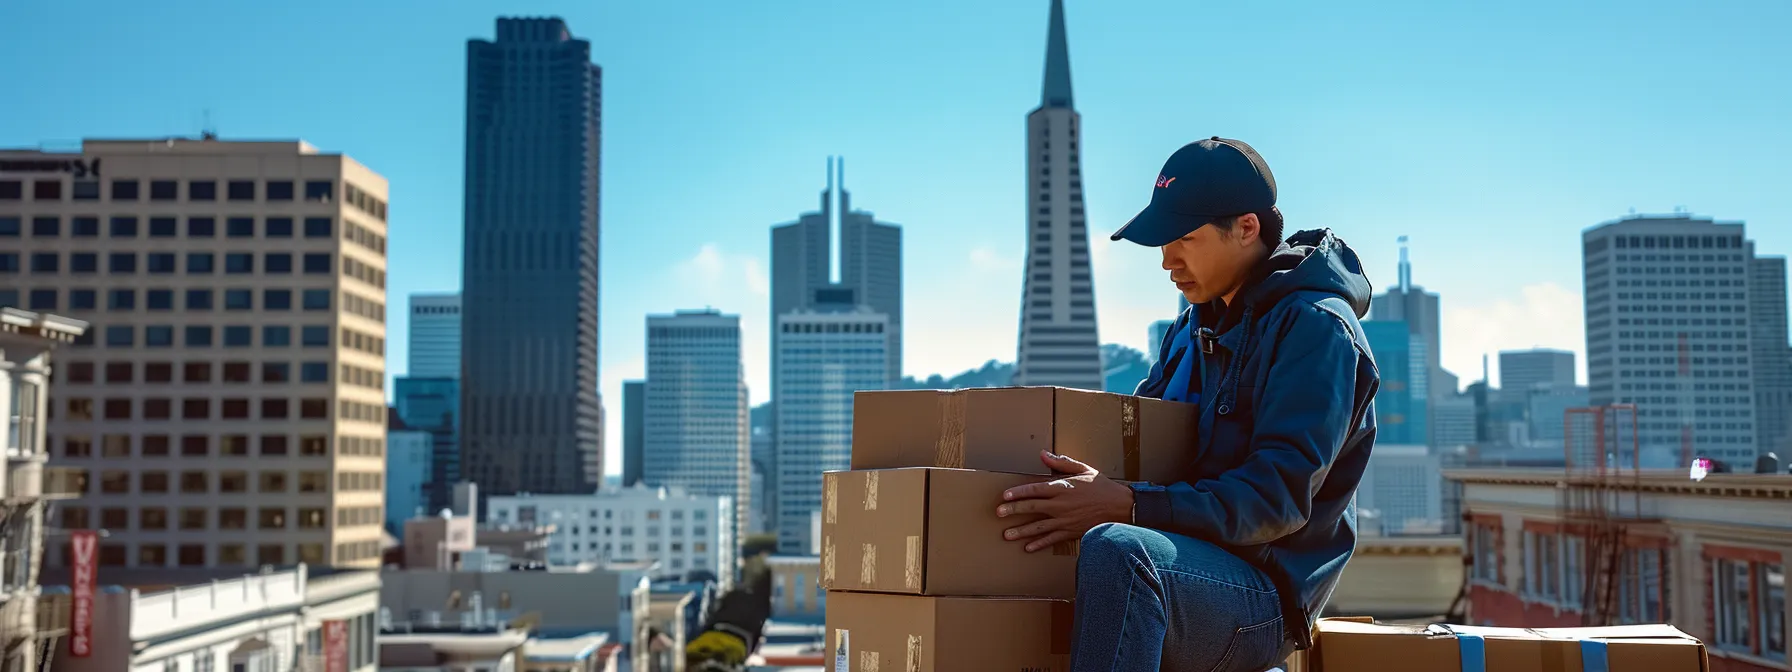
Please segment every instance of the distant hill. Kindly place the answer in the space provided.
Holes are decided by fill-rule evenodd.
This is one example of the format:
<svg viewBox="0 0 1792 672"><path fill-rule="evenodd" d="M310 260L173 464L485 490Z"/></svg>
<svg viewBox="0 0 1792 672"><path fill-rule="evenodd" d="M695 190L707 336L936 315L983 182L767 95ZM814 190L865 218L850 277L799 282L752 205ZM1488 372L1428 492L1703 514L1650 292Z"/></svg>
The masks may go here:
<svg viewBox="0 0 1792 672"><path fill-rule="evenodd" d="M948 378L936 374L920 380L905 376L893 389L951 389L981 387L999 387L1011 385L1015 370L1014 364L1001 362L991 359L980 368L963 372Z"/></svg>
<svg viewBox="0 0 1792 672"><path fill-rule="evenodd" d="M999 387L1012 385L1015 368L1013 363L990 360L981 367L947 377L935 374L923 379L905 377L894 389L954 389L980 387ZM1105 344L1100 349L1104 374L1104 390L1130 394L1149 373L1150 365L1141 351L1117 344Z"/></svg>

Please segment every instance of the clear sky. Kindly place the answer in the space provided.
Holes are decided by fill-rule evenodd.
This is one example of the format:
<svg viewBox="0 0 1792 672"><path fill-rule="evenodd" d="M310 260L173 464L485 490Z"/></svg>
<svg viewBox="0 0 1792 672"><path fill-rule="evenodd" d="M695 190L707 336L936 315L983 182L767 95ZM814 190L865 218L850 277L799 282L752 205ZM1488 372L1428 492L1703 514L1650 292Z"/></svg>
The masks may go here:
<svg viewBox="0 0 1792 672"><path fill-rule="evenodd" d="M471 0L0 1L0 146L66 145L84 137L197 135L207 115L226 139L302 138L328 151L346 152L391 179L389 374L405 372L405 296L459 288L465 40L492 36L497 15L563 16L604 69L602 387L610 415L612 470L619 455L620 381L643 374L644 315L707 305L743 316L750 392L756 403L767 398L768 228L816 207L828 154L843 155L855 204L904 227L908 372L950 373L1014 355L1024 242L1024 115L1039 102L1048 0L475 2ZM1630 212L1689 212L1747 223L1763 254L1792 253L1792 40L1792 4L1779 0L1684 2L1514 0L1471 7L1429 1L1229 3L1168 0L1066 0L1091 231L1111 230L1144 204L1163 159L1181 143L1216 134L1256 145L1276 173L1291 228L1333 227L1361 253L1378 288L1394 280L1397 235L1410 234L1417 283L1442 294L1444 365L1473 381L1481 353L1538 345L1582 351L1578 232ZM1092 241L1102 340L1144 347L1148 323L1169 316L1177 303L1153 252L1099 239Z"/></svg>

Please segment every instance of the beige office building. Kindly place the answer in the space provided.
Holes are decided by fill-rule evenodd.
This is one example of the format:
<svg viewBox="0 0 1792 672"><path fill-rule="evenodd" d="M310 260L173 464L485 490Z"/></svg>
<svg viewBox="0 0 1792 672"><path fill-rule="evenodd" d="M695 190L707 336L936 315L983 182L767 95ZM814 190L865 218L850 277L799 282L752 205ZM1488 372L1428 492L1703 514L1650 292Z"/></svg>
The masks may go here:
<svg viewBox="0 0 1792 672"><path fill-rule="evenodd" d="M104 529L99 562L111 566L378 565L383 516L386 180L353 160L300 142L233 142L208 139L85 141L79 152L0 151L0 303L89 321L87 334L60 355L52 388L50 430L53 463L86 470L88 487L81 499L56 507L60 529Z"/></svg>

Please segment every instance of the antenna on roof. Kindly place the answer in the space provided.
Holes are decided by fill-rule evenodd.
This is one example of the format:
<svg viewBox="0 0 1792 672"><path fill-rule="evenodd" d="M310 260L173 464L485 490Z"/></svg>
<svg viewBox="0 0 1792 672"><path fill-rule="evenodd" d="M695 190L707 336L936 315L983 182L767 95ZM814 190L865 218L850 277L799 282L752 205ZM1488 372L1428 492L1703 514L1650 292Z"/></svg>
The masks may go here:
<svg viewBox="0 0 1792 672"><path fill-rule="evenodd" d="M218 140L218 135L213 125L209 108L204 111L204 118L202 123L201 136L202 140Z"/></svg>

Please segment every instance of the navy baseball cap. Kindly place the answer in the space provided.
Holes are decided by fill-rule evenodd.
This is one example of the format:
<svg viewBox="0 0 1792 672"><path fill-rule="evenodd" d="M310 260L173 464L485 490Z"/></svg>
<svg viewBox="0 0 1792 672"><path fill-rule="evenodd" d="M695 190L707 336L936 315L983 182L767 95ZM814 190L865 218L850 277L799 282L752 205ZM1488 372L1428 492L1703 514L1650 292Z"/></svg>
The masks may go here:
<svg viewBox="0 0 1792 672"><path fill-rule="evenodd" d="M1127 240L1149 247L1160 247L1177 240L1214 220L1243 214L1269 212L1276 205L1276 184L1272 173L1260 155L1245 142L1214 137L1185 145L1171 156L1160 171L1149 205L1112 235L1111 240Z"/></svg>

